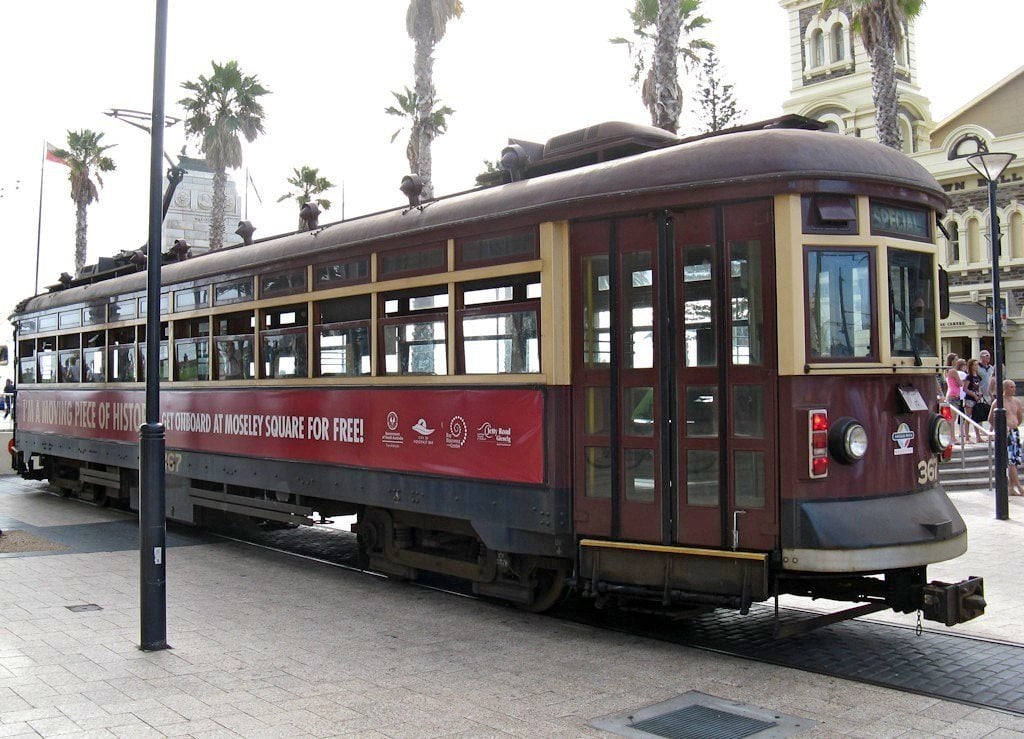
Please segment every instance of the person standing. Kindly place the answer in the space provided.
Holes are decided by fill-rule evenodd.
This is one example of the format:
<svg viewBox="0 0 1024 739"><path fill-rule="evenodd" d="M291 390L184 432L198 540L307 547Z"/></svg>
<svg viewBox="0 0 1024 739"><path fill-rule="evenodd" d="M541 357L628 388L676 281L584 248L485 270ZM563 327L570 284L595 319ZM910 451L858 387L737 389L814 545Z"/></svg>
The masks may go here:
<svg viewBox="0 0 1024 739"><path fill-rule="evenodd" d="M15 387L13 379L8 378L5 383L3 400L4 410L4 418L9 418L13 408Z"/></svg>
<svg viewBox="0 0 1024 739"><path fill-rule="evenodd" d="M981 378L978 371L980 360L972 358L967 362L966 379L964 387L965 392L964 409L965 414L975 423L979 424L988 418L988 409L984 407L982 397ZM977 426L968 425L965 421L964 428L964 440L969 443L972 426L974 430L976 441L982 443L981 433L982 429ZM985 411L982 417L980 408Z"/></svg>
<svg viewBox="0 0 1024 739"><path fill-rule="evenodd" d="M991 353L987 350L982 350L979 355L978 375L980 377L983 402L992 405L995 390L992 386L995 376L995 368L991 361Z"/></svg>
<svg viewBox="0 0 1024 739"><path fill-rule="evenodd" d="M1016 397L1016 387L1014 381L1006 379L1003 383L1003 406L1005 410L1007 433L1007 471L1009 486L1009 494L1015 496L1024 496L1024 488L1021 484L1017 471L1017 467L1024 459L1024 450L1021 445L1020 433L1018 429L1024 415L1024 405L1021 400ZM989 415L989 423L993 425L996 406L993 405Z"/></svg>
<svg viewBox="0 0 1024 739"><path fill-rule="evenodd" d="M963 400L965 396L964 382L961 378L960 363L964 361L954 353L950 353L947 357L947 369L945 377L946 383L946 391L945 400L952 407L963 413ZM953 427L954 431L953 438L954 443L958 442L963 430L961 417L957 416L954 420ZM966 377L965 370L962 377ZM966 369L966 363L962 366Z"/></svg>

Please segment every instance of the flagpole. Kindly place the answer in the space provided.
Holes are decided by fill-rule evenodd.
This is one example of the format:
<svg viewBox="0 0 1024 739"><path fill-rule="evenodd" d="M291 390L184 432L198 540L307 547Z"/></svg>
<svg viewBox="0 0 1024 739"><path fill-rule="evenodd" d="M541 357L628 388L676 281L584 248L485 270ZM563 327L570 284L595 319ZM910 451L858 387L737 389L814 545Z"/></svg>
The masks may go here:
<svg viewBox="0 0 1024 739"><path fill-rule="evenodd" d="M245 180L246 178L245 187L244 210L244 219L248 221L248 203L249 179L249 171L247 166L245 169Z"/></svg>
<svg viewBox="0 0 1024 739"><path fill-rule="evenodd" d="M40 252L41 250L41 216L43 200L43 178L45 170L46 156L46 143L44 139L43 156L41 159L40 184L37 229L37 246L36 250L34 295L39 293L39 289Z"/></svg>

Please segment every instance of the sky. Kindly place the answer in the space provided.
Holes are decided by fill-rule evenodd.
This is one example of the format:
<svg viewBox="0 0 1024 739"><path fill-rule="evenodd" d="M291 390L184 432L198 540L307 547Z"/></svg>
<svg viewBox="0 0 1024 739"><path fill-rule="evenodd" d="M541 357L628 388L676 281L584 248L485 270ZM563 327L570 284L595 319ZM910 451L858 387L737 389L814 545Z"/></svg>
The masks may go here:
<svg viewBox="0 0 1024 739"><path fill-rule="evenodd" d="M390 92L412 84L413 43L404 30L407 0L308 0L298 5L257 0L169 0L166 113L181 116L182 82L212 73L210 62L234 60L272 92L263 98L266 134L242 149L256 189L247 191L246 214L260 238L295 229L295 203L277 203L296 167L313 166L336 185L322 223L347 217L403 205L399 181L408 171L404 133L389 141L402 121L383 112L394 101ZM0 341L11 344L11 329L3 320L17 302L34 291L38 227L40 290L73 269L75 223L66 167L42 161L44 142L64 146L68 129L102 131L118 170L105 175L99 198L88 210L88 261L144 244L148 226L149 136L103 113L112 108L151 110L155 0L51 0L4 4L4 31L0 39L0 82L4 104L0 118L0 226L6 246L0 272ZM465 14L452 22L435 52L434 83L441 101L455 109L447 132L432 147L435 195L470 189L485 160L496 160L509 137L542 142L555 135L607 120L650 122L630 79L631 67L625 47L609 44L610 37L630 35L629 0L464 0ZM918 82L938 121L1020 67L1018 31L1024 26L1024 4L1017 0L973 0L968 9L958 0L929 0L916 28ZM712 20L705 34L716 46L724 82L731 83L747 122L779 116L792 87L787 14L776 0L703 0L704 13ZM165 130L165 151L200 154L180 123ZM695 131L694 115L686 112L681 133ZM243 170L232 173L242 194ZM11 374L11 367L0 367L0 381ZM978 26L977 40L969 35L971 22Z"/></svg>

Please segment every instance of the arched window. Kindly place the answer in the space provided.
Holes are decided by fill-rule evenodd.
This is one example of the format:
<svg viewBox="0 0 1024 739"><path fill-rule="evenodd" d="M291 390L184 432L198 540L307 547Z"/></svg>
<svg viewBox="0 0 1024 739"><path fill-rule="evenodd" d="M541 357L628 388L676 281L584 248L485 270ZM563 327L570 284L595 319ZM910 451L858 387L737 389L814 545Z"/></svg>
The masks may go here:
<svg viewBox="0 0 1024 739"><path fill-rule="evenodd" d="M1004 227L1009 243L1009 253L1011 258L1016 259L1020 259L1024 258L1024 216L1019 210L1015 210L1009 215L1008 222L1008 226Z"/></svg>
<svg viewBox="0 0 1024 739"><path fill-rule="evenodd" d="M914 141L913 130L909 119L900 114L898 121L901 140L901 150L906 154L910 154L914 152Z"/></svg>
<svg viewBox="0 0 1024 739"><path fill-rule="evenodd" d="M811 40L811 55L813 67L822 67L825 65L824 46L824 40L822 31L817 29L812 33Z"/></svg>
<svg viewBox="0 0 1024 739"><path fill-rule="evenodd" d="M952 267L958 265L961 259L960 240L960 233L959 224L954 220L950 220L945 225L949 236L949 240L947 244L946 257L947 266Z"/></svg>
<svg viewBox="0 0 1024 739"><path fill-rule="evenodd" d="M897 66L906 67L908 56L907 50L909 39L906 28L904 28L902 41L897 45L895 59Z"/></svg>
<svg viewBox="0 0 1024 739"><path fill-rule="evenodd" d="M979 219L976 217L971 217L967 223L967 250L968 262L971 264L977 264L983 262L982 253L982 245L983 241Z"/></svg>
<svg viewBox="0 0 1024 739"><path fill-rule="evenodd" d="M831 49L832 53L832 57L831 61L834 63L842 61L845 57L844 29L841 23L836 23L832 26L831 33L831 40L832 44Z"/></svg>

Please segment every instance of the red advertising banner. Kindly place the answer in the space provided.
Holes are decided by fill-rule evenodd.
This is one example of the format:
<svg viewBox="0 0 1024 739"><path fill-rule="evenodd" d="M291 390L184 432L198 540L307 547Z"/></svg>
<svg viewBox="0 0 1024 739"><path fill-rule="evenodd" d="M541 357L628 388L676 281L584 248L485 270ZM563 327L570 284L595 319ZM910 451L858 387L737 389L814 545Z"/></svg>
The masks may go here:
<svg viewBox="0 0 1024 739"><path fill-rule="evenodd" d="M521 389L484 390L362 389L266 389L166 391L161 393L161 420L166 430L166 448L222 454L339 464L367 468L528 483L544 482L544 399L541 390ZM143 390L44 390L18 389L17 419L20 430L135 443L145 419Z"/></svg>

